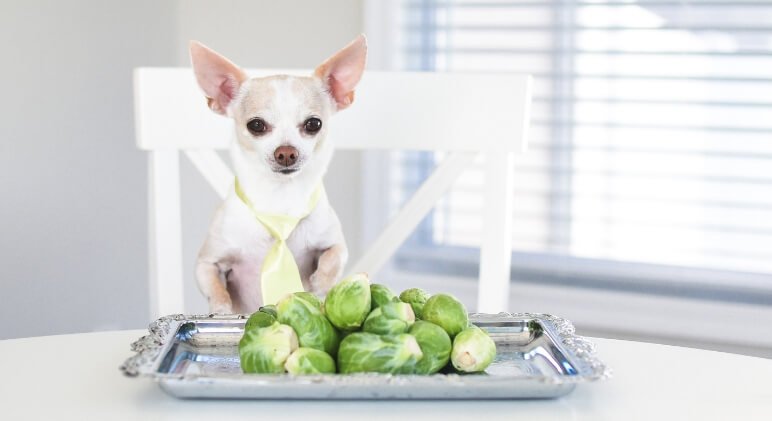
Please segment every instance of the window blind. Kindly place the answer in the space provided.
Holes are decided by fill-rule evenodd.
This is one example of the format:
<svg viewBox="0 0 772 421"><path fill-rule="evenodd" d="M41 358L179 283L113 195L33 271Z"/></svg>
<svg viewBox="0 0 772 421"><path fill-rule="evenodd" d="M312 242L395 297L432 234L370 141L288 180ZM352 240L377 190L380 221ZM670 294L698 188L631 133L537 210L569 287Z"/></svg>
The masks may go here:
<svg viewBox="0 0 772 421"><path fill-rule="evenodd" d="M670 268L665 274L678 280L678 267L716 271L726 283L740 282L738 273L772 275L772 1L455 1L402 1L400 58L404 69L433 71L520 72L535 75L529 152L517 160L515 171L514 251L567 260ZM410 244L449 249L473 249L479 245L482 173L478 167L464 174L453 190L422 225ZM395 172L390 203L394 208L416 187L442 157L425 153L403 153L393 157L400 170ZM772 288L772 277L756 277L762 287Z"/></svg>

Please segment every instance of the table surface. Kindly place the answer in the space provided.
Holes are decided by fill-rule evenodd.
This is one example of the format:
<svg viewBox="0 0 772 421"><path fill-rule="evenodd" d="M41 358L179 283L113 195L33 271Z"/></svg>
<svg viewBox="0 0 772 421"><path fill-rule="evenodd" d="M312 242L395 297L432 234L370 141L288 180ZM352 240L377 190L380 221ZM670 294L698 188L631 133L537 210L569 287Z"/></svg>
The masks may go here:
<svg viewBox="0 0 772 421"><path fill-rule="evenodd" d="M117 368L130 355L129 344L147 332L134 330L31 338L0 341L0 418L9 420L26 419L159 419L191 420L242 419L320 419L339 420L366 416L369 421L375 419L471 419L482 416L488 421L493 419L562 420L646 420L665 419L772 420L772 360L694 349L607 339L595 339L599 357L615 370L613 378L603 382L580 385L569 395L555 400L513 401L247 401L179 400L165 394L150 378L125 378Z"/></svg>

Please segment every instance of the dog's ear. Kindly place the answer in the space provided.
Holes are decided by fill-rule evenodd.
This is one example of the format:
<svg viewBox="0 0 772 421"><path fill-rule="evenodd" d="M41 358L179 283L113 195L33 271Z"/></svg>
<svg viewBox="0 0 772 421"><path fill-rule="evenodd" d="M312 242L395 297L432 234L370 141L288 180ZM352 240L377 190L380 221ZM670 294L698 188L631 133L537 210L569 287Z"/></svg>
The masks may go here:
<svg viewBox="0 0 772 421"><path fill-rule="evenodd" d="M361 77L365 66L367 49L366 39L364 35L359 35L356 39L338 52L329 58L316 68L314 74L324 82L336 103L338 111L344 109L352 103L354 98L354 89Z"/></svg>
<svg viewBox="0 0 772 421"><path fill-rule="evenodd" d="M190 41L190 56L197 82L207 96L209 108L220 114L226 114L227 107L237 93L242 82L247 79L246 73L232 62L197 41Z"/></svg>

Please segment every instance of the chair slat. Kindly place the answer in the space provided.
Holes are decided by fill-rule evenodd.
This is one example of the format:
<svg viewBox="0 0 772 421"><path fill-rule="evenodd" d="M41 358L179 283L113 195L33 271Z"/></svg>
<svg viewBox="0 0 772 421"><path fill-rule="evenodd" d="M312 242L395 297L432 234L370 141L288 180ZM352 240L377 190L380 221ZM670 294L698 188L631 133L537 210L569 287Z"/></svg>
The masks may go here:
<svg viewBox="0 0 772 421"><path fill-rule="evenodd" d="M486 153L484 171L485 181L483 189L484 202L482 215L483 227L481 239L477 312L496 313L510 310L508 306L510 283L510 272L512 248L513 182L513 154L504 154Z"/></svg>
<svg viewBox="0 0 772 421"><path fill-rule="evenodd" d="M444 160L418 189L364 254L357 263L352 266L354 272L360 272L375 273L384 265L407 237L434 206L439 199L449 189L459 176L473 161L478 153L462 152L454 152L447 156Z"/></svg>
<svg viewBox="0 0 772 421"><path fill-rule="evenodd" d="M150 151L149 168L149 189L150 277L150 310L152 318L184 312L184 298L182 260L182 246L180 210L179 153L173 150Z"/></svg>
<svg viewBox="0 0 772 421"><path fill-rule="evenodd" d="M224 199L233 186L235 176L233 172L214 150L197 149L193 150L186 150L185 154L204 177L210 185L217 193L220 198Z"/></svg>

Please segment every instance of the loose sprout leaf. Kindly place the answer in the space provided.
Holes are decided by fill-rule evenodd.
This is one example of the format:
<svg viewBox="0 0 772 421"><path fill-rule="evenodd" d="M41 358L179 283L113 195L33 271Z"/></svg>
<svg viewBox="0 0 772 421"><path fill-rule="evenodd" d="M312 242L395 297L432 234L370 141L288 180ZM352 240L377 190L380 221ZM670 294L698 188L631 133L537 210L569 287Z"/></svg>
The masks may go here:
<svg viewBox="0 0 772 421"><path fill-rule="evenodd" d="M279 317L276 309L276 305L271 304L259 308L258 312L263 312L271 315L275 318Z"/></svg>
<svg viewBox="0 0 772 421"><path fill-rule="evenodd" d="M272 315L268 313L260 311L257 311L251 315L248 319L245 324L245 331L249 331L251 330L258 329L270 326L276 322L276 318Z"/></svg>

